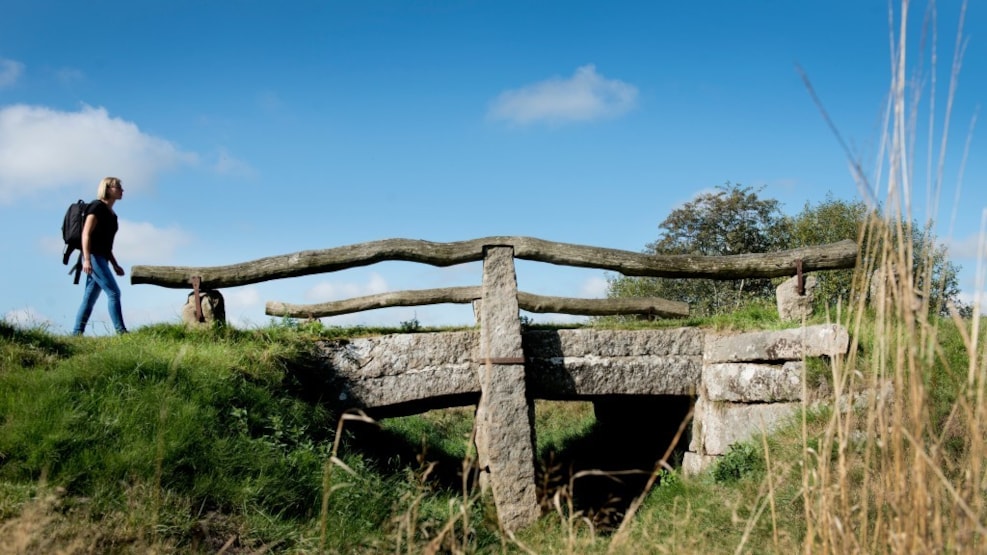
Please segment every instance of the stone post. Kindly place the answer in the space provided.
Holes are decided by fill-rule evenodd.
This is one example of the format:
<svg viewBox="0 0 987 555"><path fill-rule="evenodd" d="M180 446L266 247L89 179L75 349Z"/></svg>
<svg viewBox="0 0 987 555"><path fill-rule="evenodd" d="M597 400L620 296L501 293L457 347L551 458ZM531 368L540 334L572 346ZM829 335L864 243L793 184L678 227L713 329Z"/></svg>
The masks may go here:
<svg viewBox="0 0 987 555"><path fill-rule="evenodd" d="M508 531L518 530L534 522L540 515L540 508L537 501L534 460L534 407L526 392L525 371L517 294L517 286L512 247L488 246L485 250L482 284L483 289L480 307L480 360L477 366L481 395L476 412L476 443L479 467L489 471L488 480L501 526Z"/></svg>
<svg viewBox="0 0 987 555"><path fill-rule="evenodd" d="M804 277L803 286L804 290L801 294L798 290L798 281L797 277L790 278L776 288L776 300L780 319L784 321L801 321L812 315L817 279L815 275L809 274Z"/></svg>
<svg viewBox="0 0 987 555"><path fill-rule="evenodd" d="M195 293L194 291L189 293L186 303L182 308L182 319L185 324L191 326L211 326L214 322L218 322L222 324L226 324L225 305L225 301L219 290L202 290L198 292L202 318L201 322L197 315Z"/></svg>

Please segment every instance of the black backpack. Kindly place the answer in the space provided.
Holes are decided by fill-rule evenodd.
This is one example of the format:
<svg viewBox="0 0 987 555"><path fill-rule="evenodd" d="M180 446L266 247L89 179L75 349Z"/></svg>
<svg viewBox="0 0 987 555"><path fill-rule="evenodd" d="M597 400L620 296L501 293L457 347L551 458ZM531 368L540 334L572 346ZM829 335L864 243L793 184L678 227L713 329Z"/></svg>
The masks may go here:
<svg viewBox="0 0 987 555"><path fill-rule="evenodd" d="M82 232L88 204L80 199L68 207L63 220L62 229L63 239L65 244L63 251L63 265L67 265L70 257L74 250L80 250L79 255L74 266L70 270L70 274L74 273L74 284L79 284L82 267Z"/></svg>

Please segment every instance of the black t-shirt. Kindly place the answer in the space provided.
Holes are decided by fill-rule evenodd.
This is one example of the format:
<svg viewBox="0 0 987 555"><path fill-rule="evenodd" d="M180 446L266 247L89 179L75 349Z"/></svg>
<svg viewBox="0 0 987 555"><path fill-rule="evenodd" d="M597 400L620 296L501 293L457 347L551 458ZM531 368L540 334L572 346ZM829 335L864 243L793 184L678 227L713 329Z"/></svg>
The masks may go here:
<svg viewBox="0 0 987 555"><path fill-rule="evenodd" d="M106 257L112 253L113 244L115 236L118 230L118 220L117 216L106 204L99 200L95 200L88 204L86 215L95 215L96 221L96 225L90 237L90 253Z"/></svg>

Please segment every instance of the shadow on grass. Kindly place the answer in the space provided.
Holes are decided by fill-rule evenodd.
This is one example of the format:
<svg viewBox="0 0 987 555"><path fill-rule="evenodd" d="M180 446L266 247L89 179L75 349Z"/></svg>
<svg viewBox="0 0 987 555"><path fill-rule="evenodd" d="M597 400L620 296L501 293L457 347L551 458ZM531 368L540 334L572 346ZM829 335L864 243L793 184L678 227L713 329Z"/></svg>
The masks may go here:
<svg viewBox="0 0 987 555"><path fill-rule="evenodd" d="M546 498L550 498L558 487L568 486L571 479L572 508L590 518L599 531L607 532L618 526L632 501L642 493L659 462L673 442L683 420L688 417L693 401L690 396L617 396L594 401L596 421L587 434L566 440L557 451L547 450L540 454L539 482ZM689 434L684 432L672 448L667 461L670 466L679 467L689 442Z"/></svg>
<svg viewBox="0 0 987 555"><path fill-rule="evenodd" d="M10 362L24 368L30 368L41 366L52 360L59 360L67 358L74 354L75 350L71 343L63 338L52 334L43 328L22 328L0 319L0 354L11 358Z"/></svg>
<svg viewBox="0 0 987 555"><path fill-rule="evenodd" d="M410 438L406 434L377 425L354 421L348 424L345 433L346 448L361 455L370 467L383 474L407 474L410 470L428 488L434 491L443 491L449 493L461 493L463 489L464 456L448 453L433 440L435 434L431 434L422 441L416 441ZM475 483L476 469L474 464L466 477L468 488L472 489Z"/></svg>
<svg viewBox="0 0 987 555"><path fill-rule="evenodd" d="M693 399L688 396L620 396L594 400L596 421L587 433L563 440L560 445L547 446L537 454L536 469L539 501L544 511L554 511L553 497L560 494L564 505L571 501L573 509L592 519L598 531L605 532L616 528L633 500L642 493L658 463L674 440L680 426L692 407ZM369 424L355 423L346 430L348 448L361 454L370 465L381 473L393 474L413 471L421 479L424 469L431 466L423 483L432 490L455 494L463 491L463 457L445 452L431 438L440 433L428 434L424 443L412 440L404 434ZM686 432L673 447L668 461L671 466L678 467L690 441ZM473 487L477 469L471 467L466 478L468 487Z"/></svg>

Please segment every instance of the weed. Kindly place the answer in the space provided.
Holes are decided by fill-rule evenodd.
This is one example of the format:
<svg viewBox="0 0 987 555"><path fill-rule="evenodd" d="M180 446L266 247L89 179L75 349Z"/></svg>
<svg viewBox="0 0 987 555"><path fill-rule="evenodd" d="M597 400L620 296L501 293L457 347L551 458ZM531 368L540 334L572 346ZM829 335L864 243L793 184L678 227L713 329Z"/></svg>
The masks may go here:
<svg viewBox="0 0 987 555"><path fill-rule="evenodd" d="M738 443L730 446L729 450L715 464L712 473L714 480L719 483L729 483L744 479L757 480L765 471L764 457L759 448L750 443Z"/></svg>

